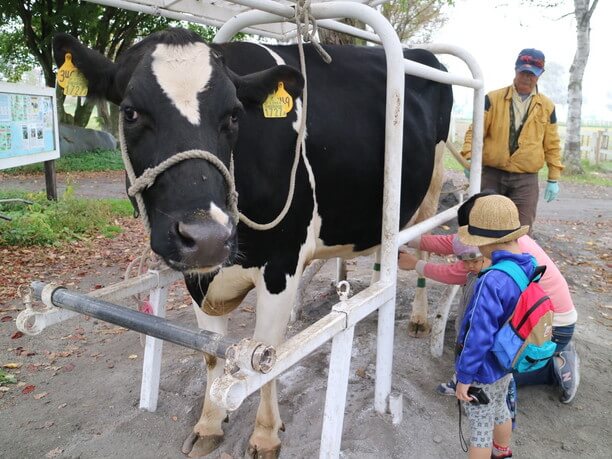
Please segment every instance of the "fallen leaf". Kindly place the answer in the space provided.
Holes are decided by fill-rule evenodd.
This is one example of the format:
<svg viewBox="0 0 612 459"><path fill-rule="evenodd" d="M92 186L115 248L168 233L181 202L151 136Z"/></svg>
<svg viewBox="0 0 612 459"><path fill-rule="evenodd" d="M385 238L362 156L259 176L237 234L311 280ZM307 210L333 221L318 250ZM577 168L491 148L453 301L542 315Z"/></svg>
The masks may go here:
<svg viewBox="0 0 612 459"><path fill-rule="evenodd" d="M0 322L7 322L12 321L12 316L2 316L4 317L0 318Z"/></svg>
<svg viewBox="0 0 612 459"><path fill-rule="evenodd" d="M138 355L136 354L132 354L128 356L128 359L137 359L138 357Z"/></svg>
<svg viewBox="0 0 612 459"><path fill-rule="evenodd" d="M72 362L61 367L60 371L64 373L67 372L71 372L75 367L75 366Z"/></svg>
<svg viewBox="0 0 612 459"><path fill-rule="evenodd" d="M67 404L65 403L63 403L59 405L58 408L59 409L61 409L67 406Z"/></svg>
<svg viewBox="0 0 612 459"><path fill-rule="evenodd" d="M171 418L173 421L177 421L178 419L179 418L175 415L176 416L171 416Z"/></svg>
<svg viewBox="0 0 612 459"><path fill-rule="evenodd" d="M20 331L16 331L11 335L11 339L17 339L23 337L23 333Z"/></svg>
<svg viewBox="0 0 612 459"><path fill-rule="evenodd" d="M26 395L30 393L35 390L36 386L32 385L28 385L22 389L22 394Z"/></svg>
<svg viewBox="0 0 612 459"><path fill-rule="evenodd" d="M20 363L8 363L3 365L3 368L12 369L16 369L21 368L22 364Z"/></svg>

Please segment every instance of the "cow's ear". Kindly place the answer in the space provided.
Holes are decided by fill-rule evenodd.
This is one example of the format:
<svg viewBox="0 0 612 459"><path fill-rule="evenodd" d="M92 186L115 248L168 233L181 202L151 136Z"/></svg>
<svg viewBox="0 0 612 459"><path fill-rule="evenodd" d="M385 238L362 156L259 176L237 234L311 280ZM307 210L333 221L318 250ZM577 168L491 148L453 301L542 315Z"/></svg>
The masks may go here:
<svg viewBox="0 0 612 459"><path fill-rule="evenodd" d="M283 82L285 90L290 93L294 99L301 95L304 85L304 79L302 75L299 71L292 67L284 65L280 65L263 71L242 76L238 76L230 73L230 76L236 87L238 97L243 103L260 104L264 102L268 96L276 90L279 82Z"/></svg>
<svg viewBox="0 0 612 459"><path fill-rule="evenodd" d="M85 77L88 83L88 96L97 99L106 99L118 105L121 101L122 97L117 88L115 82L117 67L114 63L98 52L83 45L80 41L68 34L63 33L59 33L53 36L53 44L54 58L57 65L58 69L64 64L66 54L70 53L72 57L72 61L74 65Z"/></svg>

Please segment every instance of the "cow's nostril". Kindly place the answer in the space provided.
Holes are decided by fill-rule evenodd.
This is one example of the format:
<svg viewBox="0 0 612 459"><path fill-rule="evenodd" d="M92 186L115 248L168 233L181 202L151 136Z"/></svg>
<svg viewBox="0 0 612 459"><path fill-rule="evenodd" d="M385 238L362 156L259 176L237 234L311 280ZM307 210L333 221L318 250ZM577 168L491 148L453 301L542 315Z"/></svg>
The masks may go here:
<svg viewBox="0 0 612 459"><path fill-rule="evenodd" d="M176 223L176 229L177 233L180 237L182 242L185 247L190 248L196 246L196 238L192 231L192 227L181 222Z"/></svg>

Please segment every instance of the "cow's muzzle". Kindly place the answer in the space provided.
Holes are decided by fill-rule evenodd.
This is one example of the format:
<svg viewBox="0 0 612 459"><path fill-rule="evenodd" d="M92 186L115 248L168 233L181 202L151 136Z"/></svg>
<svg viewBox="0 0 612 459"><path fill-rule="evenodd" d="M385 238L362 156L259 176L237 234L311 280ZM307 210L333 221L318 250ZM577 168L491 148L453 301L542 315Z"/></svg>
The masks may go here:
<svg viewBox="0 0 612 459"><path fill-rule="evenodd" d="M231 254L234 237L234 232L230 226L222 225L213 220L208 220L204 222L177 222L171 230L171 238L175 245L178 260L166 260L170 267L179 271L204 273L213 271L219 268L227 261Z"/></svg>

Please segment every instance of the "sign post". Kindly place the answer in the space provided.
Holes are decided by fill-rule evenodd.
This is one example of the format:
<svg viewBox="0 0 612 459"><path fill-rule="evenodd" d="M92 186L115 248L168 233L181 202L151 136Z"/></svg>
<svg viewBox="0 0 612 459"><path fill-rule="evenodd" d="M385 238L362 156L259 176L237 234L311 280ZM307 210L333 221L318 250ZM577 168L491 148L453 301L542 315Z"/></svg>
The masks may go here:
<svg viewBox="0 0 612 459"><path fill-rule="evenodd" d="M55 88L43 88L18 84L0 82L0 170L40 162L45 162L45 176L48 199L57 199L54 160L60 157L58 121Z"/></svg>

